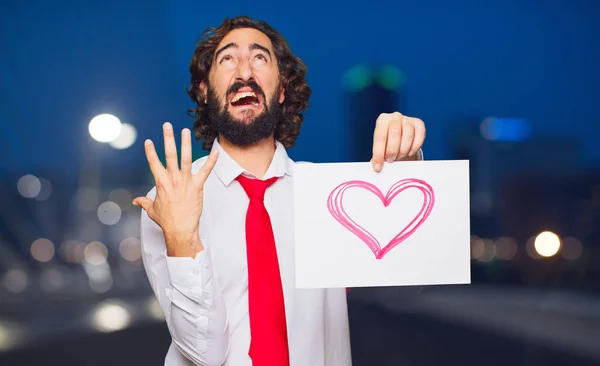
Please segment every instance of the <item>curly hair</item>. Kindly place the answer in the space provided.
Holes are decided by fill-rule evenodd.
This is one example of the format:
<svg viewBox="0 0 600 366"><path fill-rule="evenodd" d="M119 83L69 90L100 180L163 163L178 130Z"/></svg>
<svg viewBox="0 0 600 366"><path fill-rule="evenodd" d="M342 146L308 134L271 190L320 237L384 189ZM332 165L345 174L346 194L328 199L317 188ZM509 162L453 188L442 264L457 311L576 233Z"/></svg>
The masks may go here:
<svg viewBox="0 0 600 366"><path fill-rule="evenodd" d="M286 148L292 147L295 143L304 119L303 112L307 109L310 96L312 92L305 78L307 68L303 61L293 54L285 38L273 28L264 21L257 21L247 16L242 16L233 18L226 18L219 27L210 27L203 32L197 45L190 63L191 85L187 93L196 104L196 108L188 109L188 114L194 118L193 129L197 140L204 140L202 147L206 150L210 150L217 135L217 131L208 119L208 108L204 101L206 96L204 89L200 87L201 81L208 85L208 75L212 64L214 52L221 41L230 31L240 28L253 28L260 31L270 38L278 64L280 75L280 85L284 87L285 101L281 104L282 112L282 117L275 130L275 139L282 143Z"/></svg>

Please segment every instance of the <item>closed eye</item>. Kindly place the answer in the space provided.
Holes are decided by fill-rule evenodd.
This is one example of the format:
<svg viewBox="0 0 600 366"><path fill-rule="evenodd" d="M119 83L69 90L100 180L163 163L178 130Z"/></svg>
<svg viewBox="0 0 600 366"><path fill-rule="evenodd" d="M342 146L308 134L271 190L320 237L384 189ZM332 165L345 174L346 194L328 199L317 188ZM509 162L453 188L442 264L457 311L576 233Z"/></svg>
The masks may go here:
<svg viewBox="0 0 600 366"><path fill-rule="evenodd" d="M232 59L232 56L230 55L224 55L219 62L220 63L224 62L222 61L227 61Z"/></svg>

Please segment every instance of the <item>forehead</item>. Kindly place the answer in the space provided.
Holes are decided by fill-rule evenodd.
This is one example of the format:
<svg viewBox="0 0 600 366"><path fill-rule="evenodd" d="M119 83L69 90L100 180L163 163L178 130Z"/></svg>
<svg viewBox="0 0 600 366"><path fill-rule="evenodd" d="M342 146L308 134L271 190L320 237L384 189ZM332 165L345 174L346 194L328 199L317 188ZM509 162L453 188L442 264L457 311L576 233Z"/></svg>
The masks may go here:
<svg viewBox="0 0 600 366"><path fill-rule="evenodd" d="M254 43L256 43L267 48L272 51L272 44L270 39L267 35L256 29L252 28L238 28L240 29L235 29L226 34L217 47L217 50L226 45L230 43L234 43L238 45L241 49L248 49L248 47Z"/></svg>

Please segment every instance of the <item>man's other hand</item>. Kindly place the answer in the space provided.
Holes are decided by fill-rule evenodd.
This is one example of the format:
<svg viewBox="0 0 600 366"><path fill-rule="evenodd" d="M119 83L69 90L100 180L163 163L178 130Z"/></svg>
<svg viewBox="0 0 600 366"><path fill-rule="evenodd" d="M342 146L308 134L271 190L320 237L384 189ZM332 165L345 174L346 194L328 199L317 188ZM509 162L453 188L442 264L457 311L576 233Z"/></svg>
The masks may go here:
<svg viewBox="0 0 600 366"><path fill-rule="evenodd" d="M378 172L382 169L384 161L390 162L404 160L416 160L418 152L421 148L425 139L426 131L425 126L423 121L419 119L405 116L398 112L392 113L383 113L377 119L373 137L373 154L371 162L374 170Z"/></svg>

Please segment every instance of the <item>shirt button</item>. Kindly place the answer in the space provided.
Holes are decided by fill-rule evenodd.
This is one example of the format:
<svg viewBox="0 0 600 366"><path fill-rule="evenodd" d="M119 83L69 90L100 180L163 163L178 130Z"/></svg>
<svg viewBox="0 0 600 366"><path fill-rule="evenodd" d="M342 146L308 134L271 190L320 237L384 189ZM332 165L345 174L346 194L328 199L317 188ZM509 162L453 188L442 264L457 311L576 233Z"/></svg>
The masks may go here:
<svg viewBox="0 0 600 366"><path fill-rule="evenodd" d="M194 275L198 275L199 274L199 270L196 268L195 267L192 271Z"/></svg>

